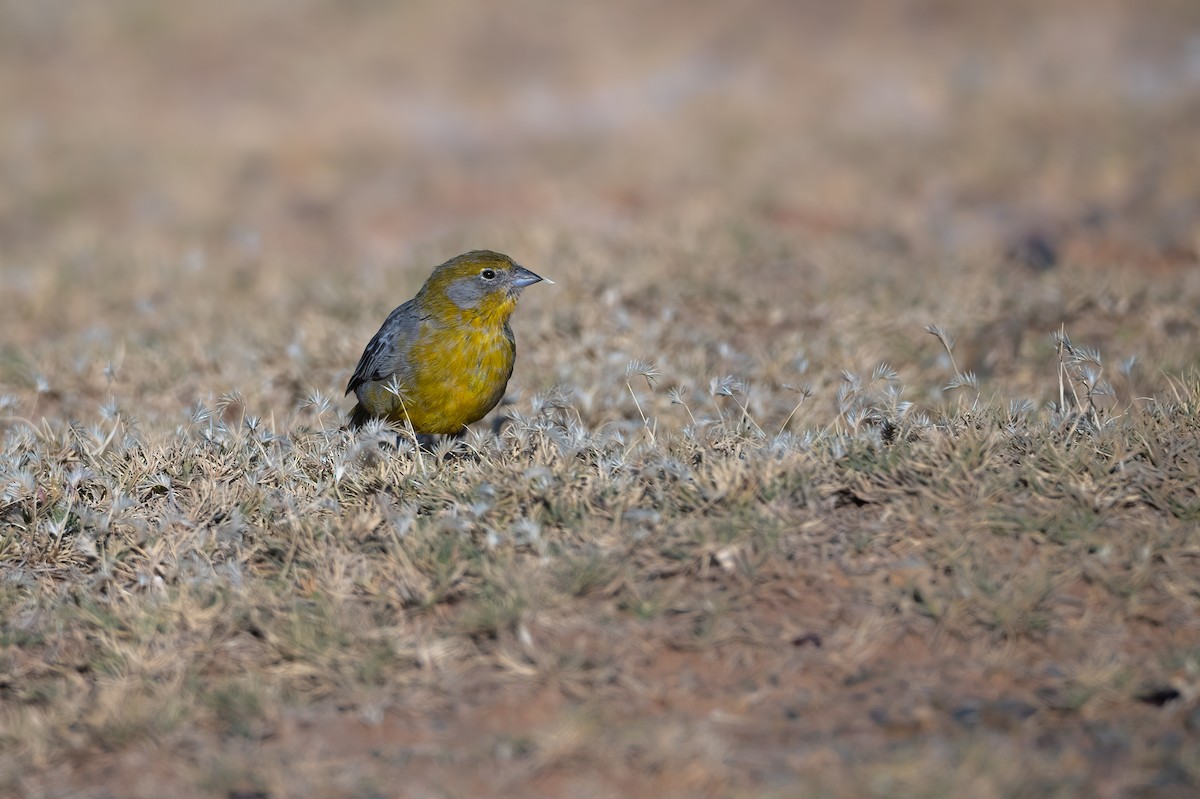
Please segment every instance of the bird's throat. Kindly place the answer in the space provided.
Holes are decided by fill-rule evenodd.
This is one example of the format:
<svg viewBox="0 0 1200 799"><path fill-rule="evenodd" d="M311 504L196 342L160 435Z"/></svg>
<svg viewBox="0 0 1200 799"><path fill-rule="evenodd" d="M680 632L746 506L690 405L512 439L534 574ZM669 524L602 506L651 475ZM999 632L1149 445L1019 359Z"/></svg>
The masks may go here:
<svg viewBox="0 0 1200 799"><path fill-rule="evenodd" d="M509 321L516 307L516 298L504 293L493 296L488 296L475 308L460 309L460 318L464 323L484 327L501 327Z"/></svg>

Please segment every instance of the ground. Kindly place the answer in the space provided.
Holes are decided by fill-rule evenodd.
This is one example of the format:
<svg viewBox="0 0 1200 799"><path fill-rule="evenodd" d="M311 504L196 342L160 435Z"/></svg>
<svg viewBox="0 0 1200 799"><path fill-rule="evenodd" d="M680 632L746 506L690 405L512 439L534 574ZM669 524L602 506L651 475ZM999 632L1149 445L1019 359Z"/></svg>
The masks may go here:
<svg viewBox="0 0 1200 799"><path fill-rule="evenodd" d="M193 4L0 0L0 793L21 797L1185 797L1200 793L1200 8L1192 1L917 2L389 3L304 0ZM344 384L376 327L444 259L472 248L499 249L556 283L528 288L514 318L519 356L505 405L462 438L421 449L403 429L345 430Z"/></svg>

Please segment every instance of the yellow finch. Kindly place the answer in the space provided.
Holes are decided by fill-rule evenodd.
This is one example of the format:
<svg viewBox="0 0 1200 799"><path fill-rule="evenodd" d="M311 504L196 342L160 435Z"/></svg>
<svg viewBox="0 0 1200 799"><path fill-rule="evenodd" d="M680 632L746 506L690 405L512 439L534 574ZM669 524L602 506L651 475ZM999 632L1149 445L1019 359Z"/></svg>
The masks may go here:
<svg viewBox="0 0 1200 799"><path fill-rule="evenodd" d="M467 425L484 417L502 398L515 363L515 337L508 323L522 289L544 279L502 254L489 251L472 251L454 258L435 268L416 296L393 311L367 345L348 384L346 393L355 392L358 402L351 414L350 425L356 429L372 416L409 424L417 434L460 434Z"/></svg>

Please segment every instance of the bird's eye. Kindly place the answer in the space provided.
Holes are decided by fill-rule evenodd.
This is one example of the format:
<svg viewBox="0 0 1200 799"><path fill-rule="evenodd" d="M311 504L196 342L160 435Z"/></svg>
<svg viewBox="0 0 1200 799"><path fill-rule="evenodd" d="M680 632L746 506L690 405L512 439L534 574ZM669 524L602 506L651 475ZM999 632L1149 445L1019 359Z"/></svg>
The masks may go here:
<svg viewBox="0 0 1200 799"><path fill-rule="evenodd" d="M492 280L496 277L496 273L494 269L486 268L481 271L480 276L485 280Z"/></svg>

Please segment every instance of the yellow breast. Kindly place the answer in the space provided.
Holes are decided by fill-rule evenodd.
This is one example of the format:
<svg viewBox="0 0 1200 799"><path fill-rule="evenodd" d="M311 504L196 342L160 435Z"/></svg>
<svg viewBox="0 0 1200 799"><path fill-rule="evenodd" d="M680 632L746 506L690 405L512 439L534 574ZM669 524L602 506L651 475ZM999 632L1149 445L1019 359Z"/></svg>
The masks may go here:
<svg viewBox="0 0 1200 799"><path fill-rule="evenodd" d="M423 328L408 356L411 378L398 386L399 394L385 380L365 386L360 398L372 413L399 422L409 421L416 432L424 434L453 434L485 416L502 398L515 362L515 348L511 335L504 325L468 325Z"/></svg>

